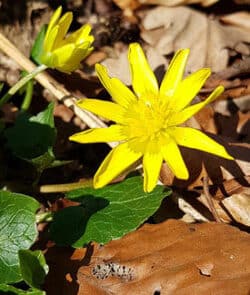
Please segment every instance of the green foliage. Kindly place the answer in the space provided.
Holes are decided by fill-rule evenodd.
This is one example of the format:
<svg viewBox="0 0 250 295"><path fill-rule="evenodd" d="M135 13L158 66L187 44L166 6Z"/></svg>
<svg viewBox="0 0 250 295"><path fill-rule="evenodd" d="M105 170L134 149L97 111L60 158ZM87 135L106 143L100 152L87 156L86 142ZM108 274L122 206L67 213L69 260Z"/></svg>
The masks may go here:
<svg viewBox="0 0 250 295"><path fill-rule="evenodd" d="M50 103L46 109L35 116L30 116L26 113L21 113L17 119L13 127L9 128L5 131L5 135L7 139L7 144L8 146L16 156L30 162L38 168L41 171L48 167L52 164L55 159L52 148L55 140L56 134L56 130L54 124L54 119L53 114L54 104Z"/></svg>
<svg viewBox="0 0 250 295"><path fill-rule="evenodd" d="M13 295L45 295L45 292L40 290L35 290L31 289L27 291L21 290L14 287L10 285L2 284L0 284L0 294Z"/></svg>
<svg viewBox="0 0 250 295"><path fill-rule="evenodd" d="M43 25L34 42L33 46L31 50L31 57L34 62L39 65L41 64L40 60L40 56L43 49L43 42L46 34L47 26L48 25Z"/></svg>
<svg viewBox="0 0 250 295"><path fill-rule="evenodd" d="M73 201L80 202L81 206L69 207L56 213L51 228L51 234L56 243L62 245L71 245L74 247L81 247L91 241L95 241L99 243L105 243L110 240L119 238L125 234L134 230L156 211L160 205L163 198L171 193L170 189L164 191L164 186L157 186L152 193L148 193L144 192L141 177L131 177L120 183L112 185L96 190L92 188L78 189L67 194L67 198Z"/></svg>
<svg viewBox="0 0 250 295"><path fill-rule="evenodd" d="M18 257L18 251L21 249L29 249L37 237L37 232L35 220L35 213L39 206L39 203L35 200L25 195L4 191L0 191L0 284L16 282L20 281L22 278L20 271Z"/></svg>
<svg viewBox="0 0 250 295"><path fill-rule="evenodd" d="M41 287L48 272L48 267L42 252L40 251L23 250L19 250L19 257L20 269L22 276L23 280L31 287L38 289L41 288Z"/></svg>

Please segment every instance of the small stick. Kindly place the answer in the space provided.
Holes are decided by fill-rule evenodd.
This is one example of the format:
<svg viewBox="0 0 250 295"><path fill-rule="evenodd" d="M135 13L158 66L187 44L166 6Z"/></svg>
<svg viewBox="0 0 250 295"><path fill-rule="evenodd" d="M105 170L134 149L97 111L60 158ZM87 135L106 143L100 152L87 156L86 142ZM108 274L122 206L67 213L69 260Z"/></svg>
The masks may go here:
<svg viewBox="0 0 250 295"><path fill-rule="evenodd" d="M217 212L213 202L212 199L212 197L209 191L208 178L208 176L204 176L203 179L203 188L204 194L208 204L210 210L216 222L220 223L222 222Z"/></svg>
<svg viewBox="0 0 250 295"><path fill-rule="evenodd" d="M77 116L85 123L91 128L107 127L107 125L95 115L78 107L76 103L77 99L60 84L47 73L43 72L38 74L35 78L42 86L50 91L58 100L63 102L66 106L72 109L76 116ZM22 68L28 72L32 72L36 67L34 63L21 53L17 47L12 43L3 35L0 32L0 48L5 54L11 58ZM115 146L115 143L108 143L111 147Z"/></svg>

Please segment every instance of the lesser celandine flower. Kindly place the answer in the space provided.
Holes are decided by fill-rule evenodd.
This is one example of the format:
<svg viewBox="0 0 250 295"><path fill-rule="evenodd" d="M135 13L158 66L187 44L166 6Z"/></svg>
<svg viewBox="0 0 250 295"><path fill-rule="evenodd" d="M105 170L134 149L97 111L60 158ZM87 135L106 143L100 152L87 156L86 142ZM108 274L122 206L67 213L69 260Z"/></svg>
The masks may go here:
<svg viewBox="0 0 250 295"><path fill-rule="evenodd" d="M58 7L52 17L49 23L46 33L43 45L43 51L40 57L41 62L51 68L55 68L63 72L69 73L79 68L81 62L94 48L90 46L94 40L94 36L90 35L91 27L87 24L83 26L79 29L68 36L66 36L67 33L73 18L72 12L67 12L61 18L62 7Z"/></svg>
<svg viewBox="0 0 250 295"><path fill-rule="evenodd" d="M139 44L134 43L129 46L129 60L132 77L133 92L116 78L110 78L105 67L99 64L96 65L96 71L101 82L113 98L114 102L110 102L93 99L84 99L78 102L78 106L117 123L107 128L100 128L92 129L72 135L69 139L81 143L108 142L117 141L121 143L109 153L94 176L94 187L99 188L104 186L141 158L144 172L144 190L148 192L152 191L157 182L162 162L165 161L178 179L188 179L189 174L179 149L178 145L205 151L227 159L233 159L226 151L224 147L196 129L179 126L209 103L216 99L225 89L221 86L217 87L205 101L193 105L189 104L199 91L210 74L210 69L204 68L183 79L183 75L189 52L189 48L177 51L159 88L155 75L151 69Z"/></svg>
<svg viewBox="0 0 250 295"><path fill-rule="evenodd" d="M11 87L7 93L2 97L0 99L0 107L4 104L21 88L30 80L34 78L38 74L43 71L48 67L57 69L63 72L69 73L80 67L80 62L94 49L91 46L94 40L94 36L90 35L91 27L87 24L83 26L78 30L66 37L66 35L73 18L72 12L67 12L61 18L62 7L59 7L53 15L48 26L43 43L43 47L39 57L41 64ZM30 105L32 96L30 95L25 97L25 99L21 107L23 110L27 110Z"/></svg>

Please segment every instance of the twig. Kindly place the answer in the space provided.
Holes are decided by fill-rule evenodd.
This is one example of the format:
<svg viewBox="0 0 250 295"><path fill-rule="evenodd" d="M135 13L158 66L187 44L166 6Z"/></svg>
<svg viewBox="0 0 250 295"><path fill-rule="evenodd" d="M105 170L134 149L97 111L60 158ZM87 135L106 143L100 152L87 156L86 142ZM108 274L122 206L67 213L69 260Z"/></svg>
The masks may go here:
<svg viewBox="0 0 250 295"><path fill-rule="evenodd" d="M69 92L60 84L47 73L43 72L38 74L35 78L42 86L50 91L58 100L63 102L66 106L72 109L76 116L77 116L85 123L91 128L107 127L107 125L96 116L93 114L80 108L76 104L76 98ZM8 40L5 36L0 33L0 48L4 53L15 61L20 67L29 72L31 72L36 68L35 64L31 61L19 51L17 47ZM113 143L108 143L112 147L116 145Z"/></svg>
<svg viewBox="0 0 250 295"><path fill-rule="evenodd" d="M210 195L208 181L208 176L204 176L203 179L203 186L204 194L208 204L210 210L213 216L216 221L216 222L220 223L222 222L215 208L212 200L212 196Z"/></svg>

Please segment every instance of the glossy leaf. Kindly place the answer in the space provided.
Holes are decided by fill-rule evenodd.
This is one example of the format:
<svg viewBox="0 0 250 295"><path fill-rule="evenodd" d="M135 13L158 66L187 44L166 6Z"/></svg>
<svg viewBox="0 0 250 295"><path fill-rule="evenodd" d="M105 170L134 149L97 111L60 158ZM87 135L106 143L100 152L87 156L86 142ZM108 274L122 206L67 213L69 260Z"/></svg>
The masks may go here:
<svg viewBox="0 0 250 295"><path fill-rule="evenodd" d="M39 206L38 202L32 198L25 195L4 191L0 191L0 283L8 283L21 281L22 277L20 271L18 257L18 251L21 249L29 249L37 237L37 232L35 218L35 213Z"/></svg>
<svg viewBox="0 0 250 295"><path fill-rule="evenodd" d="M65 245L71 245L75 247L81 247L91 241L95 241L99 243L105 243L110 240L119 238L125 234L134 230L153 214L159 207L163 198L171 193L170 189L166 189L162 186L158 186L150 193L143 192L142 177L131 177L120 183L111 185L100 189L86 188L70 192L66 197L73 201L80 202L81 206L70 207L58 212L54 217L54 221L51 228L51 233L52 237L58 244Z"/></svg>

